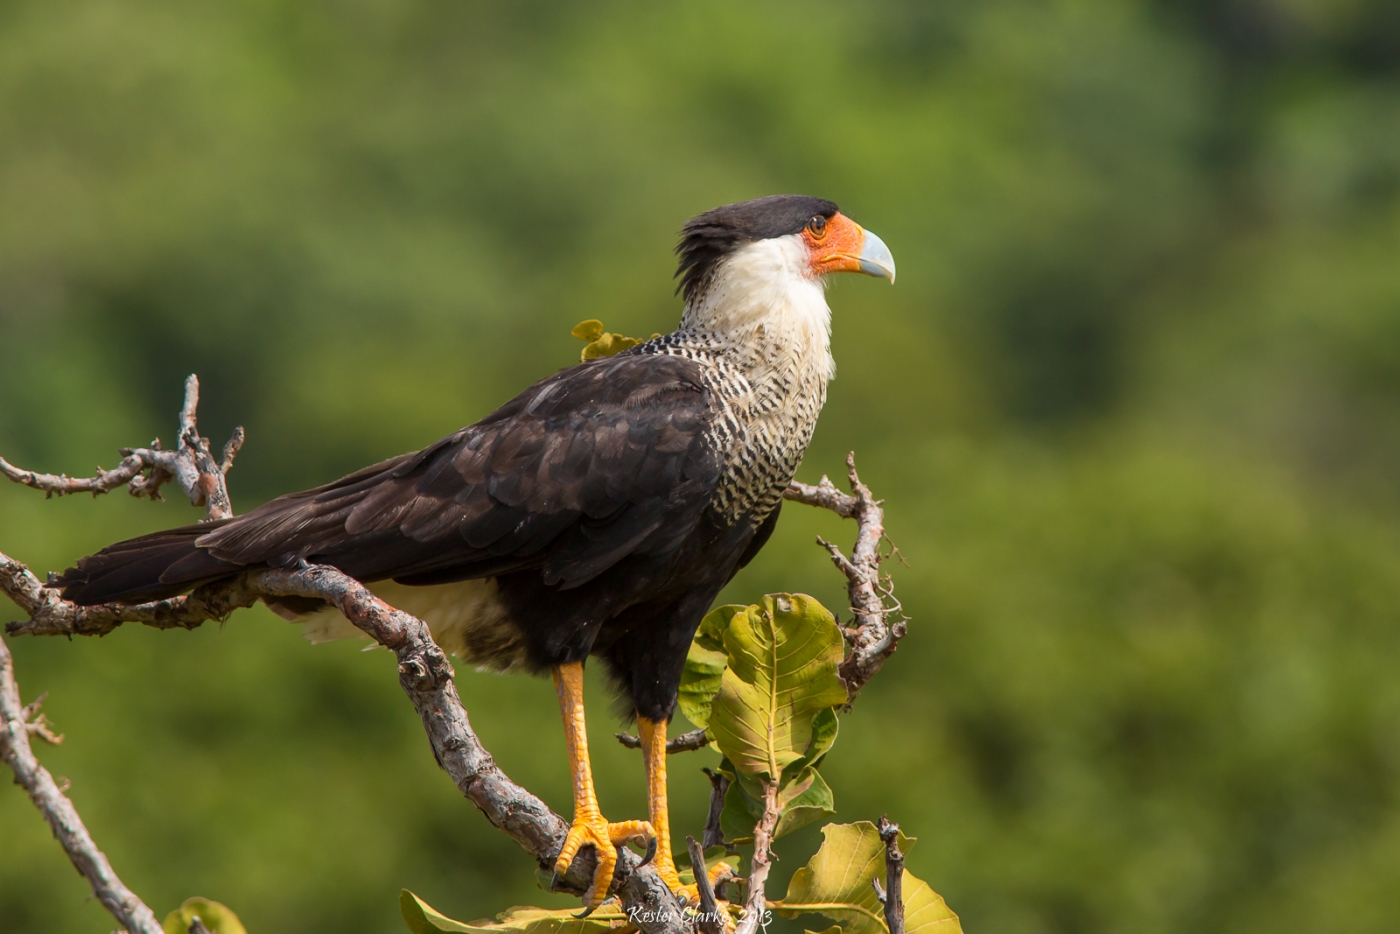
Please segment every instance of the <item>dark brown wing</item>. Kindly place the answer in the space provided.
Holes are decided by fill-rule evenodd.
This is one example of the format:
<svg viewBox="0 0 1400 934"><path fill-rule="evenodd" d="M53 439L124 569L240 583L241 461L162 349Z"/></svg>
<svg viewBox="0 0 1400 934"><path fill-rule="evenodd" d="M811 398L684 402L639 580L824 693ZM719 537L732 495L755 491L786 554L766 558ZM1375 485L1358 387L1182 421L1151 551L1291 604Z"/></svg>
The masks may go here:
<svg viewBox="0 0 1400 934"><path fill-rule="evenodd" d="M713 496L720 472L719 456L706 441L714 409L697 364L679 357L628 354L589 361L543 380L482 421L417 452L367 468L324 487L279 498L219 526L176 530L118 544L82 561L62 579L66 594L85 602L152 597L254 565L284 566L302 560L333 565L365 581L393 578L406 583L438 583L538 567L546 584L572 588L587 582L630 554L665 555L692 531Z"/></svg>

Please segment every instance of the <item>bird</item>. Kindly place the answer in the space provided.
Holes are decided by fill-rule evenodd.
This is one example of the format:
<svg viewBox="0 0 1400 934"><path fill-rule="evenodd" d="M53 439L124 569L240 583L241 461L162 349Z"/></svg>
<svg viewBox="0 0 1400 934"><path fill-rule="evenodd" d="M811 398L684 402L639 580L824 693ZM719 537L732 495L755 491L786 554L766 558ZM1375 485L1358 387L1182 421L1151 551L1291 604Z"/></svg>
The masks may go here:
<svg viewBox="0 0 1400 934"><path fill-rule="evenodd" d="M713 208L684 222L676 249L682 312L678 328L620 352L575 364L533 384L488 416L419 450L374 464L326 485L278 497L240 516L153 533L117 543L79 561L54 581L64 597L81 605L161 600L253 569L329 565L365 583L387 602L424 620L443 649L480 668L551 673L560 705L573 786L573 819L554 868L562 875L585 845L596 848L595 871L583 901L588 912L608 897L620 845L656 843L656 869L671 889L684 897L671 846L666 777L666 730L676 706L683 665L698 625L721 590L766 544L778 521L783 495L810 443L834 370L826 279L847 271L895 280L895 262L886 244L823 198L775 195ZM609 823L599 807L588 754L583 692L584 664L599 658L637 721L648 791L648 819ZM268 597L274 611L305 626L313 642L359 634L344 618L319 600Z"/></svg>

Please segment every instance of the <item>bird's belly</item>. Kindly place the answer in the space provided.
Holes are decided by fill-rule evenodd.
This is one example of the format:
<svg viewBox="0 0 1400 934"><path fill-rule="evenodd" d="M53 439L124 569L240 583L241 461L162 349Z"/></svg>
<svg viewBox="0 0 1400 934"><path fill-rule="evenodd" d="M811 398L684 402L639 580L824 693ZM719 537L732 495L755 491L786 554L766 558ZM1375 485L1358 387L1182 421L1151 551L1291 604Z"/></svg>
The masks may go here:
<svg viewBox="0 0 1400 934"><path fill-rule="evenodd" d="M510 619L493 578L427 586L407 586L387 580L370 584L369 589L387 603L424 621L429 627L434 639L443 650L473 665L500 671L516 668L525 662L525 645L519 630ZM314 644L365 635L334 608L328 608L292 619L302 625L306 638Z"/></svg>

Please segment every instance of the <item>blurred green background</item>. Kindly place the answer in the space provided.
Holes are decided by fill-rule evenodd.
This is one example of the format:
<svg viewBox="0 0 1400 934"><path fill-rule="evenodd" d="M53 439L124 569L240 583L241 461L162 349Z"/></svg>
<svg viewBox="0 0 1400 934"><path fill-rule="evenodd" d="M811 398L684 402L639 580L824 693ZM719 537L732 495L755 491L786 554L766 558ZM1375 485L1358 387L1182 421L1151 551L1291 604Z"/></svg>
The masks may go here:
<svg viewBox="0 0 1400 934"><path fill-rule="evenodd" d="M239 509L426 443L484 415L529 382L578 359L570 326L592 316L627 334L669 330L677 318L670 250L683 219L718 204L789 190L827 196L889 243L900 265L898 286L848 276L831 287L839 375L801 478L838 473L853 448L909 567L893 567L912 633L848 718L826 769L843 821L891 815L920 840L909 867L943 893L971 933L1390 932L1400 923L1400 10L1391 0L1045 0L828 3L252 2L217 4L8 0L0 20L0 454L29 468L82 474L126 446L171 436L185 373L203 379L202 428L219 443L241 422L250 436L231 478ZM189 633L126 628L102 640L10 640L26 700L43 691L66 744L41 750L127 882L162 915L192 893L226 901L254 932L398 932L396 892L405 885L455 917L483 917L514 903L569 904L536 890L530 861L468 805L436 766L386 653L310 644L262 609ZM0 783L0 930L12 934L112 929L19 788ZM188 504L44 497L0 487L0 548L43 573L118 538L195 519ZM459 672L475 727L509 774L568 812L564 745L547 682ZM790 506L771 545L726 595L745 603L770 590L802 590L840 608L844 591L812 536L851 539L837 518ZM639 756L614 744L604 685L593 683L592 728L604 811L620 820L644 809ZM676 830L697 833L705 812L707 751L672 760ZM816 848L812 829L783 842L780 883Z"/></svg>

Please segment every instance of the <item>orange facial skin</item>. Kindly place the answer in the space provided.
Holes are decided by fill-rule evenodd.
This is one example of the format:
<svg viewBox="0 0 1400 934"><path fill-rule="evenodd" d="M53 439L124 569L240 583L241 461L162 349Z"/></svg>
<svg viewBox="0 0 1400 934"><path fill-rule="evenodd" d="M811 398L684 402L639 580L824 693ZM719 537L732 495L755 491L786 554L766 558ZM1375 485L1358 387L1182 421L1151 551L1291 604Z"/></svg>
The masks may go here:
<svg viewBox="0 0 1400 934"><path fill-rule="evenodd" d="M824 225L810 222L802 232L809 251L811 272L815 277L837 272L861 272L859 259L865 240L865 232L860 225L838 212L826 220Z"/></svg>

